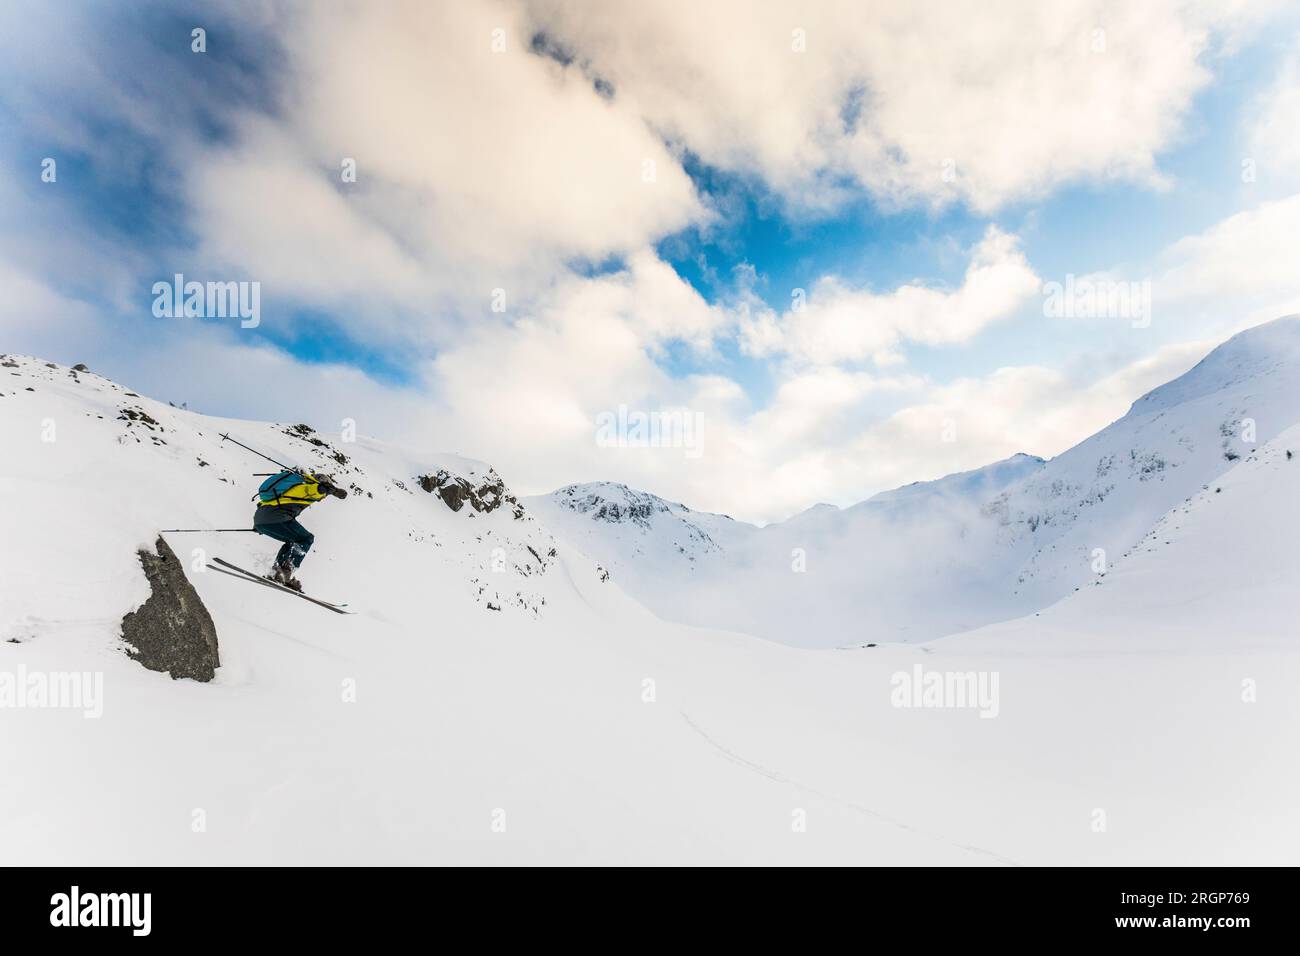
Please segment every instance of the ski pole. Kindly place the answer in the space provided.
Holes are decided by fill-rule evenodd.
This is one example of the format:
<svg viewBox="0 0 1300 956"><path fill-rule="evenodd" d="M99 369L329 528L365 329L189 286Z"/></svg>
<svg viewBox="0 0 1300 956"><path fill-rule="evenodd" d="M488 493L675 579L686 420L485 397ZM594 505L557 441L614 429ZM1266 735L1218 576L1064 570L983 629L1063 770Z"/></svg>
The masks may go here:
<svg viewBox="0 0 1300 956"><path fill-rule="evenodd" d="M206 533L243 532L255 532L257 529L249 528L211 529L161 529L159 533Z"/></svg>
<svg viewBox="0 0 1300 956"><path fill-rule="evenodd" d="M290 467L269 456L257 451L237 440L230 437L228 433L222 433L220 436L223 441L228 440L242 448L277 465L284 470L305 478L298 470Z"/></svg>

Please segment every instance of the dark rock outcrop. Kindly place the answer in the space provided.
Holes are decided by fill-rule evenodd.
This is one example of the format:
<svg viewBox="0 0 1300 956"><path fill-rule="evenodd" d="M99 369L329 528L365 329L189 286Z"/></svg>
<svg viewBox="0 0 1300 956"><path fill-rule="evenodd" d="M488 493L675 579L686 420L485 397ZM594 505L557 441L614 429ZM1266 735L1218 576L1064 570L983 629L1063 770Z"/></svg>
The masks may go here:
<svg viewBox="0 0 1300 956"><path fill-rule="evenodd" d="M128 655L150 670L169 673L173 679L188 678L206 682L211 680L220 664L217 633L212 618L185 574L180 561L165 541L160 536L156 543L156 555L142 549L138 555L153 593L137 610L126 614L122 621L122 637L133 648Z"/></svg>
<svg viewBox="0 0 1300 956"><path fill-rule="evenodd" d="M422 489L438 496L453 512L460 512L467 502L475 512L489 513L504 505L508 505L517 519L523 517L524 509L506 487L503 480L493 469L489 469L487 476L476 483L467 478L454 475L441 468L435 475L423 475L416 478Z"/></svg>

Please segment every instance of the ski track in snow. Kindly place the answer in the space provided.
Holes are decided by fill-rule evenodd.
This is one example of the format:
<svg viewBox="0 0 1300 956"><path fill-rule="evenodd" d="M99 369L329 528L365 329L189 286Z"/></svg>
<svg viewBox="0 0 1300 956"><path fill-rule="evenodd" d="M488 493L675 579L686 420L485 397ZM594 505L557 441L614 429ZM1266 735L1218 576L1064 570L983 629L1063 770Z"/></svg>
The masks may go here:
<svg viewBox="0 0 1300 956"><path fill-rule="evenodd" d="M749 760L715 739L698 724L684 711L678 712L689 727L707 743L728 760L771 781L802 790L828 802L837 804L894 827L963 851L988 857L1006 866L1020 866L1020 864L993 851L960 843L905 822L893 818L855 802L812 787Z"/></svg>

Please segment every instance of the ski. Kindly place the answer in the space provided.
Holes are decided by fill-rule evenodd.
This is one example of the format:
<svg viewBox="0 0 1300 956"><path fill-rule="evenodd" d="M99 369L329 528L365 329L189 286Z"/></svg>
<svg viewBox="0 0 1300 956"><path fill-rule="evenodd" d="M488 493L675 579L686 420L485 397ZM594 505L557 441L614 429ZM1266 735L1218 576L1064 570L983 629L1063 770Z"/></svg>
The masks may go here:
<svg viewBox="0 0 1300 956"><path fill-rule="evenodd" d="M258 582L280 590L284 590L303 598L335 608L345 608L349 605L345 602L335 603L312 597L294 589L288 587L267 577L257 574L218 557L212 559L225 568L236 572Z"/></svg>
<svg viewBox="0 0 1300 956"><path fill-rule="evenodd" d="M213 560L227 569L236 571L259 582L283 590L288 590L299 596L308 597L300 592L279 583L267 577L257 574L218 557L214 557ZM337 603L324 601L321 599L311 598L335 607L348 607L346 602Z"/></svg>
<svg viewBox="0 0 1300 956"><path fill-rule="evenodd" d="M207 564L209 568L280 591L303 599L341 614L353 614L342 604L336 604L318 599L294 590L255 574L218 557L212 559L217 564Z"/></svg>
<svg viewBox="0 0 1300 956"><path fill-rule="evenodd" d="M208 564L208 568L228 575L236 579L265 586L303 599L340 614L351 614L356 613L345 609L342 605L337 605L303 594L270 581L236 571L231 571L213 564Z"/></svg>

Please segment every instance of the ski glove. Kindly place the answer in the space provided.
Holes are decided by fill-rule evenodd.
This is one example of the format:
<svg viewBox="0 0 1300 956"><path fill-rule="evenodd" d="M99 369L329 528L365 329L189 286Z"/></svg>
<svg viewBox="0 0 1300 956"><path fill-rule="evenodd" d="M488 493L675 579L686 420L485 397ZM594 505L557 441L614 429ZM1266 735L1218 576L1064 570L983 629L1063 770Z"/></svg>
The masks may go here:
<svg viewBox="0 0 1300 956"><path fill-rule="evenodd" d="M342 499L347 498L347 492L331 483L319 475L317 478L317 487L322 494L329 495Z"/></svg>

